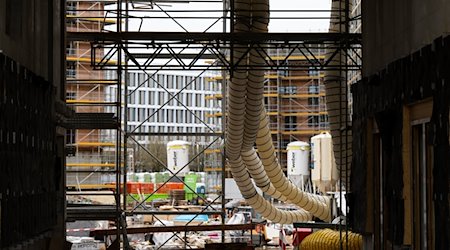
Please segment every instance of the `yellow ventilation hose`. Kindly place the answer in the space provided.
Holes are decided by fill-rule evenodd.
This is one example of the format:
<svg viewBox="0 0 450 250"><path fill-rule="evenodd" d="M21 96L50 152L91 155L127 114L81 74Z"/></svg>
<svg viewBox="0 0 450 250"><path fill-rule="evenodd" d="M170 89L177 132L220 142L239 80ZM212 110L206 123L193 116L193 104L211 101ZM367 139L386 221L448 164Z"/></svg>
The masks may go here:
<svg viewBox="0 0 450 250"><path fill-rule="evenodd" d="M304 238L300 245L301 250L341 250L341 238L342 240L342 249L353 250L359 250L363 249L362 245L362 236L358 234L350 232L348 234L345 232L340 233L339 231L335 231L330 229L325 229L313 233L310 235Z"/></svg>

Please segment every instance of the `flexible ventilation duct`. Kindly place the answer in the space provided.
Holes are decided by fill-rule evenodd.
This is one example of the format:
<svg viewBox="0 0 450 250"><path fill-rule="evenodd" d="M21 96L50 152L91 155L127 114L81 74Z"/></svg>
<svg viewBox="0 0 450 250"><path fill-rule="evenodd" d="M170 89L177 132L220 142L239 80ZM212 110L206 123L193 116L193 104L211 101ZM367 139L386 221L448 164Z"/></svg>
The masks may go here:
<svg viewBox="0 0 450 250"><path fill-rule="evenodd" d="M338 250L342 249L353 250L359 250L363 249L363 245L362 236L358 234L350 232L342 232L329 229L324 229L313 233L304 238L300 245L300 249L305 250L321 250L325 249L330 250Z"/></svg>
<svg viewBox="0 0 450 250"><path fill-rule="evenodd" d="M327 50L325 56L325 61L330 60L329 66L337 69L325 72L324 81L326 96L326 102L330 127L333 143L333 149L336 162L336 166L340 174L340 180L344 188L349 189L348 181L350 174L350 167L352 155L352 132L349 128L350 119L348 112L348 104L346 74L346 70L339 70L339 65L344 65L346 59L343 50L338 51L334 58L333 56L336 52L336 48ZM329 32L334 33L344 32L346 27L345 14L345 0L332 0L331 17Z"/></svg>
<svg viewBox="0 0 450 250"><path fill-rule="evenodd" d="M236 44L232 59L237 69L233 73L228 88L227 109L228 113L226 143L226 151L232 174L244 198L256 211L266 218L278 223L291 223L301 221L310 220L312 215L326 221L330 221L329 200L325 197L305 193L291 183L284 174L278 162L270 133L267 115L263 103L264 81L264 67L265 61L262 55L266 54L252 47L247 55L248 44ZM233 32L268 32L269 6L268 0L235 0L236 21ZM283 211L276 208L262 197L257 191L251 180L251 176L255 181L256 185L264 192L278 199L290 202L302 208L296 211ZM257 143L259 158L253 147ZM243 68L242 65L251 65L251 68Z"/></svg>

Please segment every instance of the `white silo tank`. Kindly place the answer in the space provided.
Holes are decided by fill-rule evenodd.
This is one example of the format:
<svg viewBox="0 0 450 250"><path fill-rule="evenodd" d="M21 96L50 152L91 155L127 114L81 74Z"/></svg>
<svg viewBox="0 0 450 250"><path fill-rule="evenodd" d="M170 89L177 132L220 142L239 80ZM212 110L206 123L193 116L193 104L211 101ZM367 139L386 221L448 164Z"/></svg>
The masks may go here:
<svg viewBox="0 0 450 250"><path fill-rule="evenodd" d="M310 175L309 166L309 162L310 146L308 143L301 141L297 141L287 144L287 171L288 177L294 184L304 190L305 185L307 182Z"/></svg>
<svg viewBox="0 0 450 250"><path fill-rule="evenodd" d="M311 179L313 183L314 187L318 188L322 193L333 191L333 188L336 183L338 179L338 175L335 162L333 148L332 137L328 132L324 132L311 138L311 146L312 154L311 158L313 167L311 171Z"/></svg>
<svg viewBox="0 0 450 250"><path fill-rule="evenodd" d="M176 175L179 176L183 176L186 174L185 173L189 172L189 166L183 167L188 164L189 160L189 143L185 141L175 140L177 141L172 141L167 144L167 163L168 169L174 173L181 171Z"/></svg>

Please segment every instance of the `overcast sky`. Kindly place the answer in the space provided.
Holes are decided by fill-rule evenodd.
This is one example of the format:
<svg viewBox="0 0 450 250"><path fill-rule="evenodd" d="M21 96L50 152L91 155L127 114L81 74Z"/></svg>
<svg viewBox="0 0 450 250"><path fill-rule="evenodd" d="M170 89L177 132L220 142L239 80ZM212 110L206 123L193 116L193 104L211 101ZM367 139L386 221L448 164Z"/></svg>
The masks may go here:
<svg viewBox="0 0 450 250"><path fill-rule="evenodd" d="M312 12L308 13L304 12L272 12L271 17L294 17L296 18L321 17L325 19L305 19L271 20L269 27L270 32L327 32L329 23L328 18L330 14L327 10L329 10L331 4L331 0L270 0L270 6L271 10L326 10L326 12ZM130 30L137 31L140 26L141 31L177 31L202 32L206 30L209 26L214 25L208 30L218 32L222 31L223 26L221 21L214 24L215 21L221 16L221 12L209 13L192 13L174 12L169 15L176 17L185 17L183 18L176 18L177 24L174 20L170 20L163 12L155 11L160 9L155 6L153 12L132 12L131 14L135 16L142 17L146 16L152 18L143 19L142 24L140 19L132 19L130 23ZM160 7L167 11L175 10L176 11L187 9L188 10L218 10L222 9L222 3L191 3L189 4L175 4L169 5L161 4ZM218 18L206 19L197 18L206 16L214 16Z"/></svg>

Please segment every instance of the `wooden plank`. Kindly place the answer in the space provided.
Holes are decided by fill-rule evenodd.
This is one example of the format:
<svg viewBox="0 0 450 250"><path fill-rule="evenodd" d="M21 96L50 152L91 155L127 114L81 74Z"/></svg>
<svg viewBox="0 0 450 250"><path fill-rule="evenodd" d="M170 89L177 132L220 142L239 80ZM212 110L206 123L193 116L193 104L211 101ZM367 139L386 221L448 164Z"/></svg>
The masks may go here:
<svg viewBox="0 0 450 250"><path fill-rule="evenodd" d="M411 128L410 124L411 122L411 110L408 106L403 107L402 144L402 150L403 172L403 188L404 210L404 235L403 240L404 244L409 245L413 244L412 243L413 213L412 192L412 182L411 184L413 178L411 170L412 170L411 159Z"/></svg>
<svg viewBox="0 0 450 250"><path fill-rule="evenodd" d="M374 174L374 133L375 133L374 128L374 122L373 118L369 118L367 121L366 135L367 141L366 147L367 157L366 162L367 166L366 179L366 187L367 191L366 196L367 200L366 213L367 218L365 228L366 226L366 232L374 233L374 213L373 215L374 207L374 178L377 178Z"/></svg>

